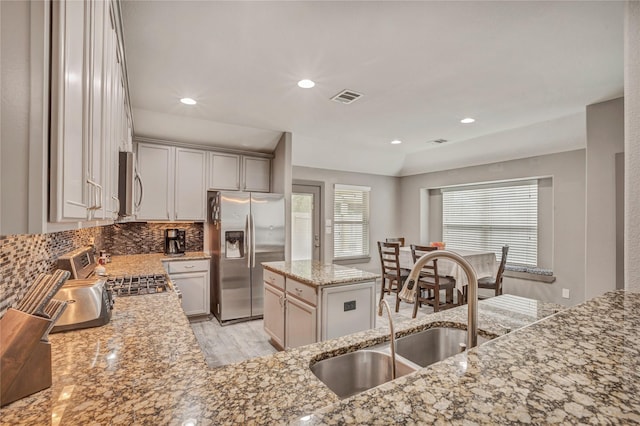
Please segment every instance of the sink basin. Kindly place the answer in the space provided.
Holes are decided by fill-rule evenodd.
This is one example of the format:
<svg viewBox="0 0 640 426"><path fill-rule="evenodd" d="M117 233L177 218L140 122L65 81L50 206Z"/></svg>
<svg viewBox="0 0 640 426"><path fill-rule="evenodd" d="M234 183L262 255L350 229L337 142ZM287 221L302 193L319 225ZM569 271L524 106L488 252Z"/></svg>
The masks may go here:
<svg viewBox="0 0 640 426"><path fill-rule="evenodd" d="M335 393L342 399L372 388L392 380L391 371L392 366L390 355L385 353L372 350L360 350L320 361L311 367L312 372ZM416 370L415 368L396 359L396 376L400 377Z"/></svg>
<svg viewBox="0 0 640 426"><path fill-rule="evenodd" d="M422 367L438 362L463 351L466 346L467 336L467 331L462 329L446 327L438 327L429 329L400 338L396 340L396 354L401 356ZM485 337L478 336L478 346L488 341Z"/></svg>

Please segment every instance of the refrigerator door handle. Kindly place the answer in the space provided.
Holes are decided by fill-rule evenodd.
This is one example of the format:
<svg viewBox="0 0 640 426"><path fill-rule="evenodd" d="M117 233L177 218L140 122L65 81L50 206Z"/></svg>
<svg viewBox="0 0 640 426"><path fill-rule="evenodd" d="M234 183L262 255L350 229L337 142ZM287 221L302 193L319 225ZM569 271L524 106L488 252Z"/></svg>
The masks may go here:
<svg viewBox="0 0 640 426"><path fill-rule="evenodd" d="M255 261L256 253L255 255L256 249L256 242L255 221L253 217L253 214L251 212L251 228L252 226L251 233L251 239L252 237L251 247L252 267L255 267Z"/></svg>
<svg viewBox="0 0 640 426"><path fill-rule="evenodd" d="M251 240L250 235L249 235L251 227L250 223L251 219L250 214L247 214L245 224L245 247L247 247L247 251L246 255L247 259L247 268L250 269L251 267L251 253L253 249L250 244Z"/></svg>

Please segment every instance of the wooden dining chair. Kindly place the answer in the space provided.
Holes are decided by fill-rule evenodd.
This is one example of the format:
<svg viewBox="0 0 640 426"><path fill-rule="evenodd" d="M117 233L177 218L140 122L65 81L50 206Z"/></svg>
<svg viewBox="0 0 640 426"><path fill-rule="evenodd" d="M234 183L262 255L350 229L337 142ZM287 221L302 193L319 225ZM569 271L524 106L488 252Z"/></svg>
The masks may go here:
<svg viewBox="0 0 640 426"><path fill-rule="evenodd" d="M493 289L495 292L495 296L502 295L503 293L502 280L503 282L503 274L505 269L509 248L508 244L502 247L502 257L495 277L490 277L480 278L478 281L478 288L485 289Z"/></svg>
<svg viewBox="0 0 640 426"><path fill-rule="evenodd" d="M393 237L391 238L387 238L384 240L388 243L399 243L400 248L405 246L405 238L403 237Z"/></svg>
<svg viewBox="0 0 640 426"><path fill-rule="evenodd" d="M383 300L385 293L389 294L396 293L396 301L395 312L399 311L400 298L398 296L409 273L404 272L400 267L399 254L399 244L378 241L378 246L382 271L382 282L380 296L380 300Z"/></svg>
<svg viewBox="0 0 640 426"><path fill-rule="evenodd" d="M415 294L415 300L412 318L416 317L418 307L425 303L433 307L434 313L442 309L447 309L456 306L453 301L453 293L455 289L455 280L451 277L443 277L438 274L437 259L435 259L430 262L428 262L422 267ZM435 247L416 245L410 245L414 263L425 254L438 249ZM440 290L445 290L445 297L444 304L440 301Z"/></svg>

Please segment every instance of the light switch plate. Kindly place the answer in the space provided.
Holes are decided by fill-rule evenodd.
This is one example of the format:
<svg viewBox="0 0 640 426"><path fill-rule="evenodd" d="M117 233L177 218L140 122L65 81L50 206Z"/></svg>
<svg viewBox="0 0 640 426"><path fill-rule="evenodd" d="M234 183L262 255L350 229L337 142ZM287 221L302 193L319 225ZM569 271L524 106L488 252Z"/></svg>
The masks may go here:
<svg viewBox="0 0 640 426"><path fill-rule="evenodd" d="M563 288L562 291L562 297L568 299L570 298L570 290L566 288Z"/></svg>
<svg viewBox="0 0 640 426"><path fill-rule="evenodd" d="M332 228L331 226L327 226L325 229L325 233L328 235L330 235L332 232Z"/></svg>
<svg viewBox="0 0 640 426"><path fill-rule="evenodd" d="M325 226L327 227L331 227L332 225L332 220L330 219L326 219L325 222Z"/></svg>

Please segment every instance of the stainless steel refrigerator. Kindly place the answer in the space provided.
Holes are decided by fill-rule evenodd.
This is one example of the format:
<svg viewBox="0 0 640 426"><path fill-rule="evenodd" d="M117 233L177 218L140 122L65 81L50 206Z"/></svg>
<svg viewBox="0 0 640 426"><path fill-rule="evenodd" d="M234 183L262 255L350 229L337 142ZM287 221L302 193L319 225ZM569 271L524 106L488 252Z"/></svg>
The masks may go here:
<svg viewBox="0 0 640 426"><path fill-rule="evenodd" d="M207 231L211 253L211 310L221 323L258 318L263 317L263 269L260 262L284 261L285 228L285 211L284 198L282 194L215 191L208 191L208 200Z"/></svg>

